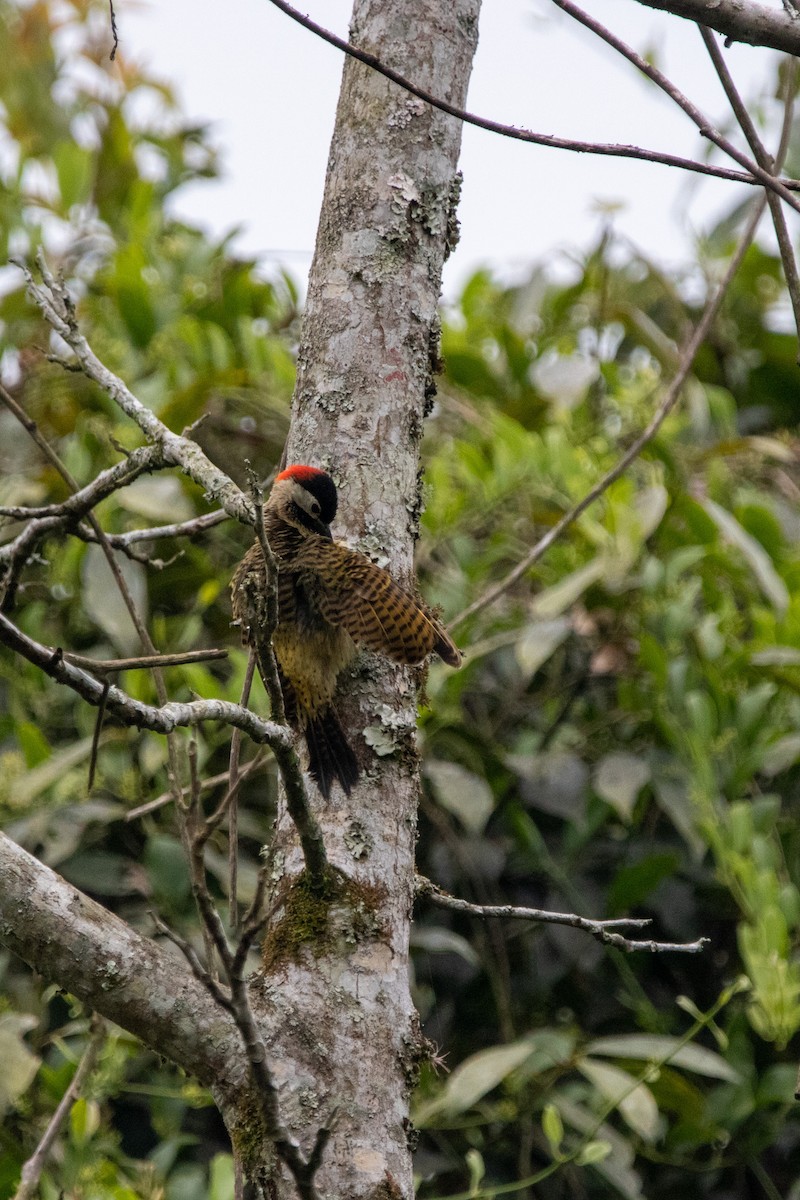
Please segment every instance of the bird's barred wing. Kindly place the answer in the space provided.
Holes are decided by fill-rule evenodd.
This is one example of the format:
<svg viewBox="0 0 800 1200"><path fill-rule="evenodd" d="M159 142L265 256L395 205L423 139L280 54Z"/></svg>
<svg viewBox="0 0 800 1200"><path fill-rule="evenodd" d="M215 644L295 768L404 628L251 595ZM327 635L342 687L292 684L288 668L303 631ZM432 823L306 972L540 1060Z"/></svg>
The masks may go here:
<svg viewBox="0 0 800 1200"><path fill-rule="evenodd" d="M303 554L303 566L314 571L314 601L323 617L332 624L343 628L357 644L402 663L413 664L421 662L431 653L435 653L451 666L458 667L462 657L444 627L382 569L360 553L331 542L324 544L311 544Z"/></svg>

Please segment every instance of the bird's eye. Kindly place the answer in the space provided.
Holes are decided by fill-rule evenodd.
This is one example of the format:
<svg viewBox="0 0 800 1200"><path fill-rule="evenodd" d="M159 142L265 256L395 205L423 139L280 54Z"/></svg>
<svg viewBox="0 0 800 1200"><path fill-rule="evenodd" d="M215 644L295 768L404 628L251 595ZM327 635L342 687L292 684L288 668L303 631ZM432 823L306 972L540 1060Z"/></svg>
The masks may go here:
<svg viewBox="0 0 800 1200"><path fill-rule="evenodd" d="M320 515L321 509L320 505L315 499L310 506L310 511L311 515L317 517Z"/></svg>

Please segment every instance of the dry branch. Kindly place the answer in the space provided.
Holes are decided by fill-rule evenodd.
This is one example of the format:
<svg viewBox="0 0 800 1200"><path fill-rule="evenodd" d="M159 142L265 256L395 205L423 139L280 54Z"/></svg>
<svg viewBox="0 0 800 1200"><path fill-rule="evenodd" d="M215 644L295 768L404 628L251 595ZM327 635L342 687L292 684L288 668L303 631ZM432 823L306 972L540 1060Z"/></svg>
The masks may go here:
<svg viewBox="0 0 800 1200"><path fill-rule="evenodd" d="M298 11L284 0L270 0L273 4L293 20L320 38L354 59L368 66L406 91L445 113L467 124L507 138L546 147L602 156L622 157L654 163L727 180L753 185L759 182L749 170L737 171L662 152L631 145L589 142L537 133L519 126L505 124L477 115L455 105L432 93L398 72L377 56L342 39ZM788 189L800 188L800 182L783 178L780 183Z"/></svg>
<svg viewBox="0 0 800 1200"><path fill-rule="evenodd" d="M528 553L502 580L493 585L450 622L450 627L454 628L501 597L538 561L549 548L626 470L658 432L667 416L677 404L695 358L720 308L727 290L754 236L767 203L765 193L756 203L723 279L709 298L698 322L680 355L679 366L650 421L619 460L577 504L565 514L543 537L538 540Z"/></svg>
<svg viewBox="0 0 800 1200"><path fill-rule="evenodd" d="M247 499L233 481L211 462L199 446L188 438L174 433L128 389L124 382L99 360L78 327L74 303L65 284L52 276L41 252L36 256L43 283L38 285L26 264L18 263L25 276L30 293L50 326L72 350L77 364L85 375L99 385L127 416L134 421L149 442L159 447L165 462L179 467L231 516L243 523L252 525L254 520L252 509Z"/></svg>
<svg viewBox="0 0 800 1200"><path fill-rule="evenodd" d="M712 28L725 37L727 43L738 42L782 51L800 57L800 21L784 10L767 7L756 0L637 0L642 5L694 21Z"/></svg>
<svg viewBox="0 0 800 1200"><path fill-rule="evenodd" d="M33 1200L50 1151L74 1103L80 1096L83 1086L93 1071L106 1034L105 1022L95 1014L91 1020L89 1041L74 1074L33 1154L27 1159L22 1168L20 1183L13 1200Z"/></svg>
<svg viewBox="0 0 800 1200"><path fill-rule="evenodd" d="M637 951L698 953L702 951L710 939L703 937L688 943L674 943L651 940L629 939L616 931L621 927L642 928L651 924L650 918L618 918L605 920L591 919L572 913L562 913L528 907L508 905L487 905L475 904L448 894L428 879L416 877L416 896L430 899L434 904L450 910L483 918L521 920L544 924L556 924L583 930L601 942L629 953Z"/></svg>
<svg viewBox="0 0 800 1200"><path fill-rule="evenodd" d="M235 1092L243 1082L244 1068L238 1052L239 1040L235 1024L210 998L174 953L169 953L71 885L0 832L0 941L48 980L52 980L180 1066L219 1093Z"/></svg>
<svg viewBox="0 0 800 1200"><path fill-rule="evenodd" d="M249 710L231 702L214 699L188 702L169 702L159 707L145 704L132 698L116 686L107 686L92 675L68 662L60 649L47 647L29 637L4 615L0 613L0 642L33 663L56 681L69 687L89 703L98 708L104 700L107 711L124 725L168 734L181 727L191 728L208 721L220 721L240 729L256 743L266 743L275 751L284 755L292 749L292 733L287 727L260 718Z"/></svg>

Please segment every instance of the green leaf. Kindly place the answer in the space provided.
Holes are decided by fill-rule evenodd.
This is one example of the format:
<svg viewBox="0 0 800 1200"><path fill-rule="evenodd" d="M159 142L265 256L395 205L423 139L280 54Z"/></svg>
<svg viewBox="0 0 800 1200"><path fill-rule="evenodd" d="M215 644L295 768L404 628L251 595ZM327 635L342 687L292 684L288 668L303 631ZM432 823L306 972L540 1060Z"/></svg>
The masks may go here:
<svg viewBox="0 0 800 1200"><path fill-rule="evenodd" d="M485 779L472 773L457 763L432 760L426 764L425 773L431 783L438 802L444 808L457 817L468 831L474 834L481 834L494 808L494 799L491 789Z"/></svg>
<svg viewBox="0 0 800 1200"><path fill-rule="evenodd" d="M234 1165L232 1155L225 1153L220 1153L215 1155L211 1162L209 1177L208 1200L233 1200L235 1191L234 1184Z"/></svg>
<svg viewBox="0 0 800 1200"><path fill-rule="evenodd" d="M423 1104L415 1114L415 1124L422 1127L442 1118L448 1118L466 1111L496 1087L514 1071L524 1066L526 1078L540 1074L560 1062L566 1061L572 1052L574 1039L558 1031L544 1029L524 1039L505 1045L494 1046L474 1054L456 1067L437 1096Z"/></svg>
<svg viewBox="0 0 800 1200"><path fill-rule="evenodd" d="M15 785L15 805L22 810L56 782L62 778L73 768L88 758L91 751L93 739L89 737L80 740L51 755L42 763L26 773Z"/></svg>
<svg viewBox="0 0 800 1200"><path fill-rule="evenodd" d="M576 1063L577 1067L593 1084L608 1102L615 1105L626 1122L647 1143L655 1141L659 1132L659 1114L657 1104L649 1087L643 1083L637 1083L629 1073L611 1065L586 1058Z"/></svg>
<svg viewBox="0 0 800 1200"><path fill-rule="evenodd" d="M779 614L784 614L788 608L790 598L788 589L761 543L745 530L732 514L708 498L701 501L706 511L716 523L724 538L738 549L751 569L765 597L773 606Z"/></svg>
<svg viewBox="0 0 800 1200"><path fill-rule="evenodd" d="M93 1100L88 1100L84 1097L78 1097L70 1109L70 1129L73 1141L80 1146L86 1145L91 1139L100 1127L101 1117L99 1105Z"/></svg>
<svg viewBox="0 0 800 1200"><path fill-rule="evenodd" d="M763 752L760 764L760 772L769 778L777 776L796 764L800 759L800 733L792 733L784 736L771 743Z"/></svg>
<svg viewBox="0 0 800 1200"><path fill-rule="evenodd" d="M551 1150L554 1156L558 1155L563 1140L564 1132L563 1122L557 1107L553 1103L549 1103L544 1106L542 1114L542 1128Z"/></svg>
<svg viewBox="0 0 800 1200"><path fill-rule="evenodd" d="M141 642L127 607L118 588L102 549L96 545L88 545L84 556L81 569L83 588L83 606L88 614L101 630L109 637L120 654L127 656L141 651ZM143 622L147 622L148 604L147 579L142 564L132 561L121 554L116 554L115 560Z"/></svg>
<svg viewBox="0 0 800 1200"><path fill-rule="evenodd" d="M556 584L540 592L534 599L530 607L531 614L537 618L542 620L555 618L573 605L587 589L605 575L605 563L602 557L597 557L583 567L565 576Z"/></svg>
<svg viewBox="0 0 800 1200"><path fill-rule="evenodd" d="M455 953L472 966L478 968L481 964L480 956L468 940L455 932L439 926L413 925L410 935L410 945L412 949L423 950L429 953Z"/></svg>
<svg viewBox="0 0 800 1200"><path fill-rule="evenodd" d="M37 1026L38 1022L37 1018L28 1014L5 1013L0 1018L0 1062L2 1066L0 1073L0 1115L10 1107L27 1091L35 1076L41 1060L31 1052L23 1040L24 1034Z"/></svg>
<svg viewBox="0 0 800 1200"><path fill-rule="evenodd" d="M607 900L608 910L611 915L618 914L631 909L638 905L666 878L675 873L679 865L679 857L674 854L659 854L648 856L639 862L622 868L617 873L609 890Z"/></svg>
<svg viewBox="0 0 800 1200"><path fill-rule="evenodd" d="M741 1076L728 1062L715 1052L692 1043L681 1045L681 1039L665 1035L645 1034L630 1034L594 1039L587 1047L587 1053L596 1056L636 1059L645 1062L667 1062L673 1067L679 1067L697 1074L734 1083L740 1082Z"/></svg>
<svg viewBox="0 0 800 1200"><path fill-rule="evenodd" d="M35 768L47 761L51 754L51 748L39 727L32 722L26 721L21 721L15 726L16 738L25 758L27 768Z"/></svg>
<svg viewBox="0 0 800 1200"><path fill-rule="evenodd" d="M612 1151L612 1147L609 1142L600 1140L592 1140L585 1145L576 1156L574 1160L577 1166L586 1166L596 1164L605 1160Z"/></svg>
<svg viewBox="0 0 800 1200"><path fill-rule="evenodd" d="M625 752L613 752L604 756L597 765L593 774L592 781L595 792L613 808L623 820L630 821L638 795L651 778L651 770L647 760Z"/></svg>
<svg viewBox="0 0 800 1200"><path fill-rule="evenodd" d="M520 669L529 681L539 669L572 632L572 622L564 616L548 621L539 621L527 626L516 644L515 653Z"/></svg>

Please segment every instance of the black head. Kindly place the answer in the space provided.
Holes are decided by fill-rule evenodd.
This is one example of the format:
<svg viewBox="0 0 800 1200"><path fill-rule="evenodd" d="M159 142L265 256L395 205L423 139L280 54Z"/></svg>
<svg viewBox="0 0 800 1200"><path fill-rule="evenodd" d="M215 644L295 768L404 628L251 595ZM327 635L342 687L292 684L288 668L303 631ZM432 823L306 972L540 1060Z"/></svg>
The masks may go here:
<svg viewBox="0 0 800 1200"><path fill-rule="evenodd" d="M332 478L325 472L313 467L295 464L290 466L276 477L275 484L287 483L295 485L292 493L294 500L302 515L311 519L302 522L318 532L325 532L334 519L337 511L337 491Z"/></svg>

